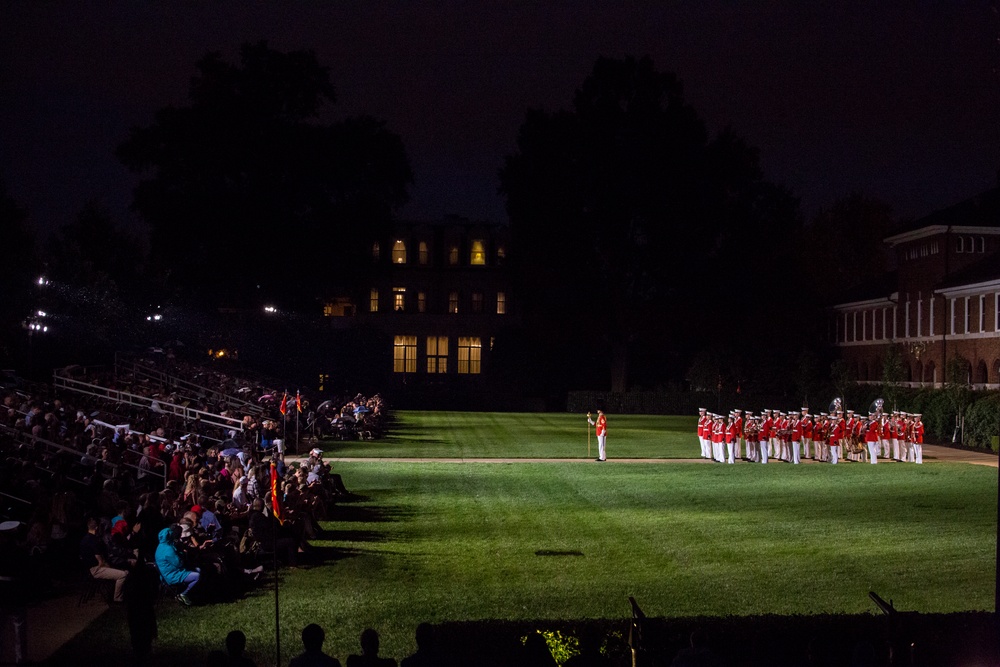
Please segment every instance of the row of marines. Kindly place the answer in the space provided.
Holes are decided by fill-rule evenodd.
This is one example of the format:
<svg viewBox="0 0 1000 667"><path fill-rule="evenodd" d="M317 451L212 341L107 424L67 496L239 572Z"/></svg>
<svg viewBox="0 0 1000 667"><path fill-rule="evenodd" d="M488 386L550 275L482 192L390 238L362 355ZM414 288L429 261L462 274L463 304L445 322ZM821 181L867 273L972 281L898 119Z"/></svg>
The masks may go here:
<svg viewBox="0 0 1000 667"><path fill-rule="evenodd" d="M810 415L808 408L802 408L800 413L765 410L757 417L751 411L733 410L727 417L707 412L706 408L699 408L698 431L702 458L733 464L739 455L742 443L745 453L744 460L764 464L773 459L799 464L803 455L816 461L836 464L843 459L860 462L866 460L875 465L879 458L922 464L924 429L920 414L893 411L890 415L880 411L863 418L852 410Z"/></svg>

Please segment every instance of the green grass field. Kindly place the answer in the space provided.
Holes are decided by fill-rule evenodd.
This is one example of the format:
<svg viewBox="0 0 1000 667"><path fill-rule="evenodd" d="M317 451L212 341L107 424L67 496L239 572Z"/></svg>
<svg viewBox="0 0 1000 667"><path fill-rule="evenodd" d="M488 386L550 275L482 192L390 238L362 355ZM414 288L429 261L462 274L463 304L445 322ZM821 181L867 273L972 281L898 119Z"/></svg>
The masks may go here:
<svg viewBox="0 0 1000 667"><path fill-rule="evenodd" d="M391 434L382 440L331 442L324 446L330 455L339 457L448 458L586 458L589 438L592 457L596 457L597 443L584 415L549 413L402 412L396 414ZM695 434L697 417L611 415L608 424L608 456L612 458L695 458L699 456L699 448Z"/></svg>
<svg viewBox="0 0 1000 667"><path fill-rule="evenodd" d="M996 537L997 470L965 464L885 465L708 465L681 463L614 463L614 457L691 457L698 453L689 418L613 417L609 424L609 463L464 463L377 461L341 462L335 466L361 501L342 505L316 545L326 563L319 568L281 572L281 622L284 654L300 651L298 632L311 621L327 628L327 650L342 660L356 650L359 632L370 625L382 633L383 654L401 658L414 650L413 631L418 622L452 620L626 618L631 594L650 616L801 614L872 611L867 592L874 589L902 610L937 612L993 608ZM334 456L533 457L585 457L586 421L578 416L433 413L401 414L398 432L384 442L331 443ZM268 664L273 653L273 595L264 588L235 603L182 609L170 600L161 602L159 650L175 661L216 649L229 629L243 628L259 664ZM128 644L119 609L106 614L59 655L64 658Z"/></svg>

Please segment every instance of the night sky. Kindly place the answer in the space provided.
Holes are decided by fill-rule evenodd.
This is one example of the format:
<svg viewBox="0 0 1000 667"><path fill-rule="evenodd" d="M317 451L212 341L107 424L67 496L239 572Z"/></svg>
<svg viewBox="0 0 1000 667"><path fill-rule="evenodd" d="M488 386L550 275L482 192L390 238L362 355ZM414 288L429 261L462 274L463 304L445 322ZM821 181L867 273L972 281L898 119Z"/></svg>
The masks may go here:
<svg viewBox="0 0 1000 667"><path fill-rule="evenodd" d="M29 209L34 226L45 233L73 219L88 198L100 201L122 225L139 228L127 208L136 178L117 162L112 152L133 125L150 125L155 110L168 104L184 105L197 59L214 49L235 62L239 43L264 39L279 50L313 49L330 72L339 97L330 118L366 113L385 121L403 140L416 174L410 202L398 215L415 220L451 213L491 220L506 219L496 176L528 108L565 109L598 56L650 55L659 69L677 72L685 84L685 96L716 133L728 124L759 149L767 178L790 187L808 216L855 189L890 202L899 217L919 216L996 185L1000 160L1000 22L990 2L912 2L899 9L873 2L755 2L637 3L640 7L609 3L347 2L46 2L15 0L0 7L0 175L14 199Z"/></svg>

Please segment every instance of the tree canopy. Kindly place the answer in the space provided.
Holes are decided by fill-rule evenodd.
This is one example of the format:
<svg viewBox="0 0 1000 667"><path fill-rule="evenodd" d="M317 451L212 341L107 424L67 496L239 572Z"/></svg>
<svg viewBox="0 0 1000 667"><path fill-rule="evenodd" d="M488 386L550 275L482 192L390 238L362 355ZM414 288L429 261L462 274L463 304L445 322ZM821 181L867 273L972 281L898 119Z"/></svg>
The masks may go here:
<svg viewBox="0 0 1000 667"><path fill-rule="evenodd" d="M212 296L238 306L257 285L279 286L293 275L297 284L311 284L315 293L351 272L363 246L389 221L392 209L404 203L412 174L401 138L367 115L326 122L328 107L337 100L328 72L311 51L278 52L262 42L242 45L239 64L228 63L216 52L201 58L190 87L190 105L179 108L168 106L157 111L152 126L131 129L130 137L117 148L121 162L144 177L135 190L133 206L151 226L151 260L167 273L169 285L190 295Z"/></svg>
<svg viewBox="0 0 1000 667"><path fill-rule="evenodd" d="M621 391L629 385L629 359L636 355L665 374L680 372L692 350L704 342L719 311L713 304L733 283L733 273L743 265L753 269L740 283L750 289L767 284L774 272L754 261L754 252L766 250L771 257L782 257L790 246L789 235L799 224L797 204L785 191L764 181L756 150L728 129L713 138L695 110L684 101L681 83L674 74L658 71L650 59L600 59L574 96L572 110L552 112L530 109L520 129L516 152L506 158L500 178L524 275L533 276L521 295L529 318L545 336L559 341L583 362L611 370L611 389Z"/></svg>

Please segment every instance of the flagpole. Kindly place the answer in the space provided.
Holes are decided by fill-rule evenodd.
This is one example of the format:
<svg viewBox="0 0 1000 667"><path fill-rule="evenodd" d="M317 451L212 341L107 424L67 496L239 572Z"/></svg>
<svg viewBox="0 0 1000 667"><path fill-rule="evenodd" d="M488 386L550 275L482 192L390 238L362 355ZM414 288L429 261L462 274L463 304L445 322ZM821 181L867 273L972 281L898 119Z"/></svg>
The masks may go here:
<svg viewBox="0 0 1000 667"><path fill-rule="evenodd" d="M272 504L270 521L272 528L272 560L274 583L275 632L275 667L281 667L280 636L279 593L278 563L277 554L277 536L278 528L275 524L277 515L277 470L276 461L272 457L271 468L271 486Z"/></svg>

